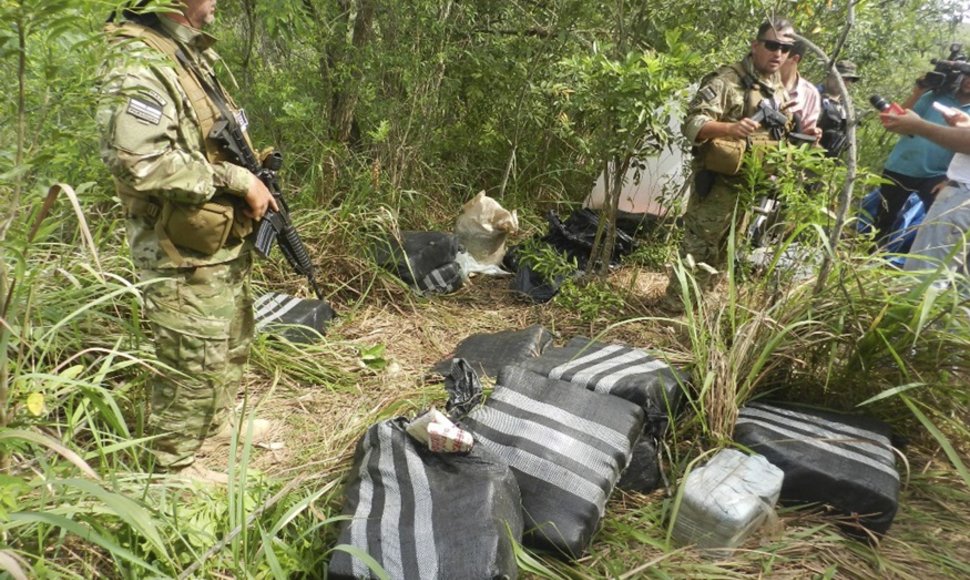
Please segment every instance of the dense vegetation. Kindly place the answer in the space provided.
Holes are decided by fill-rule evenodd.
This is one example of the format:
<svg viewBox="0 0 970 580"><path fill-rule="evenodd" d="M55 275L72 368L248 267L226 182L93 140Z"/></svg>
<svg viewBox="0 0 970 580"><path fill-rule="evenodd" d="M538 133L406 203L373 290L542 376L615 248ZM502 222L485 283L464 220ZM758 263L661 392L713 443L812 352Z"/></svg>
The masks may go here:
<svg viewBox="0 0 970 580"><path fill-rule="evenodd" d="M144 331L117 199L99 155L93 112L104 48L100 26L118 0L0 0L0 73L7 81L0 105L0 269L0 577L319 577L334 546L341 482L355 440L375 419L418 411L444 395L419 377L431 362L471 330L494 330L540 321L563 334L594 333L661 350L692 373L690 405L677 421L665 455L669 490L615 498L589 557L569 565L522 550L520 569L542 576L605 577L762 574L797 576L966 576L970 571L966 533L970 517L968 402L970 311L960 295L915 282L871 256L865 238L830 238L846 169L814 155L803 155L818 181L810 197L798 186L802 174L781 176L800 227L788 236L832 261L822 279L794 280L777 268L757 276L734 271L724 292L700 300L688 290L684 298L697 306L681 319L659 319L651 304L659 289L642 281L662 280L676 227L665 223L615 276L566 290L554 304L538 307L515 302L485 283L452 297L416 298L374 265L368 247L388 228L451 229L461 204L480 189L519 211L528 234L541 228L546 209L579 205L599 172L668 139L664 110L679 110L687 86L709 70L740 58L757 23L776 10L827 53L856 61L865 78L853 91L860 119L858 150L861 167L877 173L892 142L863 104L870 93L902 100L916 78L960 36L961 2L942 0L783 1L779 0L513 1L290 0L221 2L215 32L259 143L273 144L286 155L284 185L331 301L343 315L322 343L302 349L262 337L255 346L246 405L286 423L286 451L256 449L242 432L224 461L234 478L228 489L204 489L143 473L142 388L159 369ZM876 549L845 538L824 518L800 512L783 512L785 526L752 550L715 563L669 544L670 491L699 454L727 443L739 403L770 389L797 400L866 411L888 421L908 438L901 511L892 533ZM301 282L276 259L257 268L259 288L308 295ZM812 58L802 74L821 81L825 64ZM865 170L851 192L857 199L872 185Z"/></svg>

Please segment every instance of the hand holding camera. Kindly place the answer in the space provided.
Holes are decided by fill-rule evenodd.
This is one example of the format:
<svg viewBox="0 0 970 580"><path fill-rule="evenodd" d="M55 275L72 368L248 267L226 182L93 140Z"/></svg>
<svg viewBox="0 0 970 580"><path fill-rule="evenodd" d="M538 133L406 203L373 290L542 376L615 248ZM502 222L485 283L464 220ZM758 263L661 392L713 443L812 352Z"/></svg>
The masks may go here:
<svg viewBox="0 0 970 580"><path fill-rule="evenodd" d="M891 103L879 95L872 95L869 99L870 103L878 110L882 113L890 113L894 115L902 115L905 111L901 106L894 102Z"/></svg>
<svg viewBox="0 0 970 580"><path fill-rule="evenodd" d="M954 43L950 45L950 56L944 60L931 58L930 62L935 65L933 70L927 73L916 81L917 86L924 90L943 91L949 91L954 89L960 75L970 73L970 65L967 61L967 57L963 52L962 44Z"/></svg>

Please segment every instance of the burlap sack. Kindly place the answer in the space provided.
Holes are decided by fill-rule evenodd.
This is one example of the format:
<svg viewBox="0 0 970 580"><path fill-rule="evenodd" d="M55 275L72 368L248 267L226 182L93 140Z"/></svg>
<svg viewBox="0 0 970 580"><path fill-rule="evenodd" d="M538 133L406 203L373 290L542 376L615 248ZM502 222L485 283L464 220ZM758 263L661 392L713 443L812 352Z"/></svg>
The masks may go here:
<svg viewBox="0 0 970 580"><path fill-rule="evenodd" d="M506 250L505 243L508 235L518 231L518 219L515 211L510 212L502 207L498 202L487 196L483 190L464 205L462 215L458 218L455 231L459 242L472 257L481 264L495 265L501 262Z"/></svg>

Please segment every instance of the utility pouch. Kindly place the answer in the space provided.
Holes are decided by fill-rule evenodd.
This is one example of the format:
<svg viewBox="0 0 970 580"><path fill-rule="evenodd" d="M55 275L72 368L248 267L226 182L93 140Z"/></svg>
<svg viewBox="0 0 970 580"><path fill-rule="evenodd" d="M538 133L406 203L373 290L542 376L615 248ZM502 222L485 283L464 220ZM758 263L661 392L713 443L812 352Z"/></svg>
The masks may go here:
<svg viewBox="0 0 970 580"><path fill-rule="evenodd" d="M254 220L245 214L240 203L234 206L233 221L229 241L237 240L241 240L252 234L255 228L255 224Z"/></svg>
<svg viewBox="0 0 970 580"><path fill-rule="evenodd" d="M164 203L158 225L168 238L176 247L188 249L206 255L211 255L224 247L232 232L234 223L234 206L227 199L216 197L212 201L199 205Z"/></svg>
<svg viewBox="0 0 970 580"><path fill-rule="evenodd" d="M765 163L765 158L768 151L777 150L780 145L780 141L772 138L770 134L766 133L756 133L748 136L750 155L762 163L765 171L770 174L774 173L776 168L772 165Z"/></svg>
<svg viewBox="0 0 970 580"><path fill-rule="evenodd" d="M703 169L724 175L736 175L740 172L747 144L742 140L714 138L699 146Z"/></svg>

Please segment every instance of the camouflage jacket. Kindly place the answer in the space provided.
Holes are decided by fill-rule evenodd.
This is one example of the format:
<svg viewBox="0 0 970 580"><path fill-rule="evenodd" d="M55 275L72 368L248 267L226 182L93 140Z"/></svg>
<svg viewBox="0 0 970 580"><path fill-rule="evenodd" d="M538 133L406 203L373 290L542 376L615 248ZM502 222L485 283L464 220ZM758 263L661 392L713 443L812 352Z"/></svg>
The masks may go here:
<svg viewBox="0 0 970 580"><path fill-rule="evenodd" d="M697 136L703 125L710 121L733 122L756 114L758 105L762 99L773 98L777 107L782 108L790 99L778 73L765 77L758 74L753 67L750 55L736 65L722 67L704 78L695 96L689 105L686 118L682 127L683 134L691 144L698 145ZM744 85L752 86L750 92Z"/></svg>
<svg viewBox="0 0 970 580"><path fill-rule="evenodd" d="M251 249L251 243L237 239L209 255L179 248L181 260L173 258L163 250L164 235L160 236L154 227L158 216L136 210L140 201L156 207L166 203L197 206L211 200L219 193L241 212L252 175L244 168L221 160L206 143L206 134L197 111L207 104L196 95L194 103L179 78L180 64L130 32L141 26L129 23L122 28L108 27L113 49L103 79L97 120L102 133L101 156L112 175L127 216L127 232L134 264L139 270L215 264L232 260ZM161 16L161 30L167 38L173 40L196 65L215 82L215 67L220 57L210 48L216 40L209 35ZM237 106L230 102L231 111L239 117Z"/></svg>

